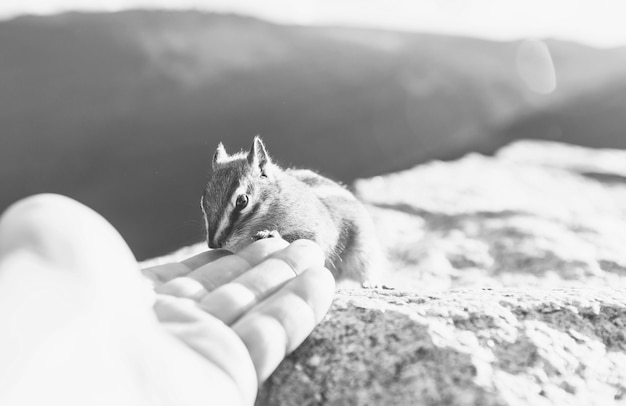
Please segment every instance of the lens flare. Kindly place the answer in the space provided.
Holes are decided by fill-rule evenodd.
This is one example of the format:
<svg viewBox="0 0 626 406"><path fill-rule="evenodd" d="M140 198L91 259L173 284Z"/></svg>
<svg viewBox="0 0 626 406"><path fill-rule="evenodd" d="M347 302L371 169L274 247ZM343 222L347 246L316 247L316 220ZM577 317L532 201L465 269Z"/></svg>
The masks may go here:
<svg viewBox="0 0 626 406"><path fill-rule="evenodd" d="M537 40L526 40L520 43L517 52L516 61L517 71L520 77L529 90L541 94L550 94L554 92L557 86L556 79L556 74L553 61L548 47L543 41Z"/></svg>

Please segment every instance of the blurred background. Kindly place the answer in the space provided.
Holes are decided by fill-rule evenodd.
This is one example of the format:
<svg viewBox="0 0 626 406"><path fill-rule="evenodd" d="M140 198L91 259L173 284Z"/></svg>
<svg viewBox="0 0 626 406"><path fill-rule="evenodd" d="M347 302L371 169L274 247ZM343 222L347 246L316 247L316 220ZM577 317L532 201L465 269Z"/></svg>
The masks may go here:
<svg viewBox="0 0 626 406"><path fill-rule="evenodd" d="M199 199L215 147L222 140L230 152L249 147L253 136L260 133L278 163L315 168L329 177L346 182L401 170L434 159L455 159L471 151L490 153L514 139L549 139L597 148L626 148L626 7L619 1L389 0L251 1L116 0L83 2L74 0L1 0L0 15L0 211L29 193L54 192L69 195L100 212L119 229L139 259L160 255L203 238Z"/></svg>

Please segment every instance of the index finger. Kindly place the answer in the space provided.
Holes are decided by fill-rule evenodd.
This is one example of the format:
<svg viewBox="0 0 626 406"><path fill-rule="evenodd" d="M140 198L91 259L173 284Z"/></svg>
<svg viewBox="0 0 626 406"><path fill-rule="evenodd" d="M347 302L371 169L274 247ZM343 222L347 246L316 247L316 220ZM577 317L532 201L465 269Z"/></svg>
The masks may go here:
<svg viewBox="0 0 626 406"><path fill-rule="evenodd" d="M181 275L172 279L157 288L157 292L180 297L185 297L198 300L206 294L236 278L261 262L267 257L289 245L285 240L278 238L271 238L254 242L233 255L225 256L201 266L193 271Z"/></svg>
<svg viewBox="0 0 626 406"><path fill-rule="evenodd" d="M232 255L232 252L224 249L212 249L201 253L182 261L154 266L142 269L143 274L157 284L163 284L175 278L187 275L196 269L206 264L228 255Z"/></svg>

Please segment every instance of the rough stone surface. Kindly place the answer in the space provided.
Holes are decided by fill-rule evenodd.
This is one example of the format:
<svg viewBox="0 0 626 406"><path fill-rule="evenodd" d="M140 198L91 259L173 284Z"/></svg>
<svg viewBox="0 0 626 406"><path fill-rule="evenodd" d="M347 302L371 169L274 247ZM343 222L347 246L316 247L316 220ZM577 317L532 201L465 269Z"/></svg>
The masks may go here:
<svg viewBox="0 0 626 406"><path fill-rule="evenodd" d="M356 186L361 197L370 204L383 242L386 246L393 264L389 282L409 290L442 289L461 287L531 286L550 287L601 286L626 287L626 177L608 171L607 161L624 162L621 168L626 175L626 151L598 151L552 143L527 141L517 143L502 150L494 159L474 154L455 162L433 162L401 173L359 182ZM571 158L577 155L583 172L576 170ZM537 149L545 152L542 161Z"/></svg>
<svg viewBox="0 0 626 406"><path fill-rule="evenodd" d="M369 204L391 264L384 281L396 290L340 291L328 316L298 350L285 360L261 390L256 405L609 405L626 403L626 151L597 151L553 143L524 141L513 144L492 157L471 155L455 162L434 162L400 173L357 182L354 189Z"/></svg>
<svg viewBox="0 0 626 406"><path fill-rule="evenodd" d="M624 334L626 307L624 290L583 288L549 289L485 289L473 288L428 295L398 291L340 292L328 317L300 348L282 364L263 388L257 403L261 405L516 405L608 405L626 400L626 360Z"/></svg>

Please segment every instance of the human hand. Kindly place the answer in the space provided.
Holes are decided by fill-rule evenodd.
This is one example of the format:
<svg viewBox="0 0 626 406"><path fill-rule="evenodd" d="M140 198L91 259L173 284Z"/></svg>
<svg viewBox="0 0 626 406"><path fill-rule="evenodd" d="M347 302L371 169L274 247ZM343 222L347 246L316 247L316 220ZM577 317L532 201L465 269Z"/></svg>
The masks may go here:
<svg viewBox="0 0 626 406"><path fill-rule="evenodd" d="M158 293L155 299L138 271L136 261L117 232L96 213L67 198L51 195L41 195L24 200L7 211L0 222L0 386L0 404L27 405L40 403L72 405L99 404L133 405L152 404L253 404L258 382L265 379L288 352L297 347L326 312L332 299L333 281L331 274L323 268L323 258L317 247L309 242L287 243L278 239L261 240L236 255L225 256L223 251L208 252L182 262L149 269L144 272L153 278Z"/></svg>
<svg viewBox="0 0 626 406"><path fill-rule="evenodd" d="M262 383L278 365L284 356L297 348L326 313L332 299L333 276L324 267L324 254L317 245L307 240L294 241L291 245L282 239L270 238L255 242L234 255L226 250L207 251L181 262L151 267L142 272L155 283L157 295L155 309L158 319L192 347L207 333L193 328L179 330L179 322L187 320L203 320L207 313L231 328L245 344L255 367L257 380ZM232 361L237 358L227 354L232 348L217 352L211 347L211 353L217 353L226 360L215 359L234 377L245 365ZM205 350L201 345L197 347L199 353Z"/></svg>

